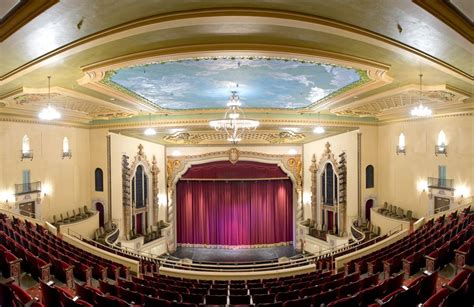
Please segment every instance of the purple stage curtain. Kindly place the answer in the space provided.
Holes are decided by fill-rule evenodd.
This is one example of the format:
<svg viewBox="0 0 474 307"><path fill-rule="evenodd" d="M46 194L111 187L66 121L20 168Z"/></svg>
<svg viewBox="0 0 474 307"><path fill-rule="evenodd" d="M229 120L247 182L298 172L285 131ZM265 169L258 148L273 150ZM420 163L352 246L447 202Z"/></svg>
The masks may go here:
<svg viewBox="0 0 474 307"><path fill-rule="evenodd" d="M269 244L292 241L292 210L292 182L288 179L280 180L238 181L203 181L181 180L177 183L177 242L183 244L230 245L248 245Z"/></svg>

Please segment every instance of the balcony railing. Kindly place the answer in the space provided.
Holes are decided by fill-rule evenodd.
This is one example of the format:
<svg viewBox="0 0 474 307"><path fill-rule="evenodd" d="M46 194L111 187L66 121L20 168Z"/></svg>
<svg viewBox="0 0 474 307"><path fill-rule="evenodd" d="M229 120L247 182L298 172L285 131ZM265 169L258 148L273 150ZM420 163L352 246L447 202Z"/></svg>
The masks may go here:
<svg viewBox="0 0 474 307"><path fill-rule="evenodd" d="M433 188L437 188L450 190L454 190L454 180L452 179L446 179L438 178L428 177L428 187Z"/></svg>
<svg viewBox="0 0 474 307"><path fill-rule="evenodd" d="M39 181L35 182L34 182L19 184L15 184L15 194L17 195L29 193L40 192L41 190L41 182Z"/></svg>

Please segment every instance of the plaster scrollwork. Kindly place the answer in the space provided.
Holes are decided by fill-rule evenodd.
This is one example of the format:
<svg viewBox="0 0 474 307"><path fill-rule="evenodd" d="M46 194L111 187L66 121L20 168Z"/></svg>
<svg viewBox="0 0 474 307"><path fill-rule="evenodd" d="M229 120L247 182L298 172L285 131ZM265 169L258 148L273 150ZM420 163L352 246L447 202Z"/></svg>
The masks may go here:
<svg viewBox="0 0 474 307"><path fill-rule="evenodd" d="M317 177L318 167L316 162L317 162L315 154L313 154L311 162L311 165L309 169L311 174L311 216L313 221L317 221Z"/></svg>
<svg viewBox="0 0 474 307"><path fill-rule="evenodd" d="M155 156L152 157L152 163L149 162L144 150L143 144L139 144L138 151L130 165L128 161L129 157L125 155L122 156L122 176L124 217L124 230L125 234L128 234L131 228L130 223L133 213L136 211L130 201L131 197L130 190L131 180L138 166L142 165L147 173L151 174L152 182L151 192L153 193L152 198L152 206L145 209L152 215L152 223L155 224L158 220L158 210L159 212L158 203L158 175L160 171L157 165L157 161ZM126 194L125 191L129 191Z"/></svg>
<svg viewBox="0 0 474 307"><path fill-rule="evenodd" d="M158 183L158 175L160 171L158 166L157 165L156 155L153 155L151 171L152 175L152 179L153 199L153 215L152 222L154 225L158 222L159 202L158 196L159 192Z"/></svg>

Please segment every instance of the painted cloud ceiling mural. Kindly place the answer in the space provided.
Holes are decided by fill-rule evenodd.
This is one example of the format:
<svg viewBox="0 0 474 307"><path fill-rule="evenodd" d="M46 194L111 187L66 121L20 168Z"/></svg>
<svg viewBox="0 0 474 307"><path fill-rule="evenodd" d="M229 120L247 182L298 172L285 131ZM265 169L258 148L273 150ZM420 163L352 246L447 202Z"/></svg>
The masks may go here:
<svg viewBox="0 0 474 307"><path fill-rule="evenodd" d="M190 109L208 109L225 108L231 91L237 90L244 108L297 109L309 107L347 90L366 82L368 78L364 71L351 68L305 61L275 58L233 58L204 58L162 62L123 68L110 72L103 81L106 84L165 109L185 110Z"/></svg>

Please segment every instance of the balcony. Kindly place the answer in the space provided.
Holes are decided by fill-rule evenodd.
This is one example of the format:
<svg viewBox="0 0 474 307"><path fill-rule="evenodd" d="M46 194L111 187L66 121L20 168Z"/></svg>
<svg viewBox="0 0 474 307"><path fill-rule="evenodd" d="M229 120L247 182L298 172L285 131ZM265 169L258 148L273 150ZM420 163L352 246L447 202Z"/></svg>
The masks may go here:
<svg viewBox="0 0 474 307"><path fill-rule="evenodd" d="M31 193L41 192L41 182L39 181L35 182L33 182L21 184L15 184L15 195L19 195Z"/></svg>
<svg viewBox="0 0 474 307"><path fill-rule="evenodd" d="M438 178L428 177L428 186L429 188L433 188L449 190L454 190L454 180L452 179L444 179Z"/></svg>

